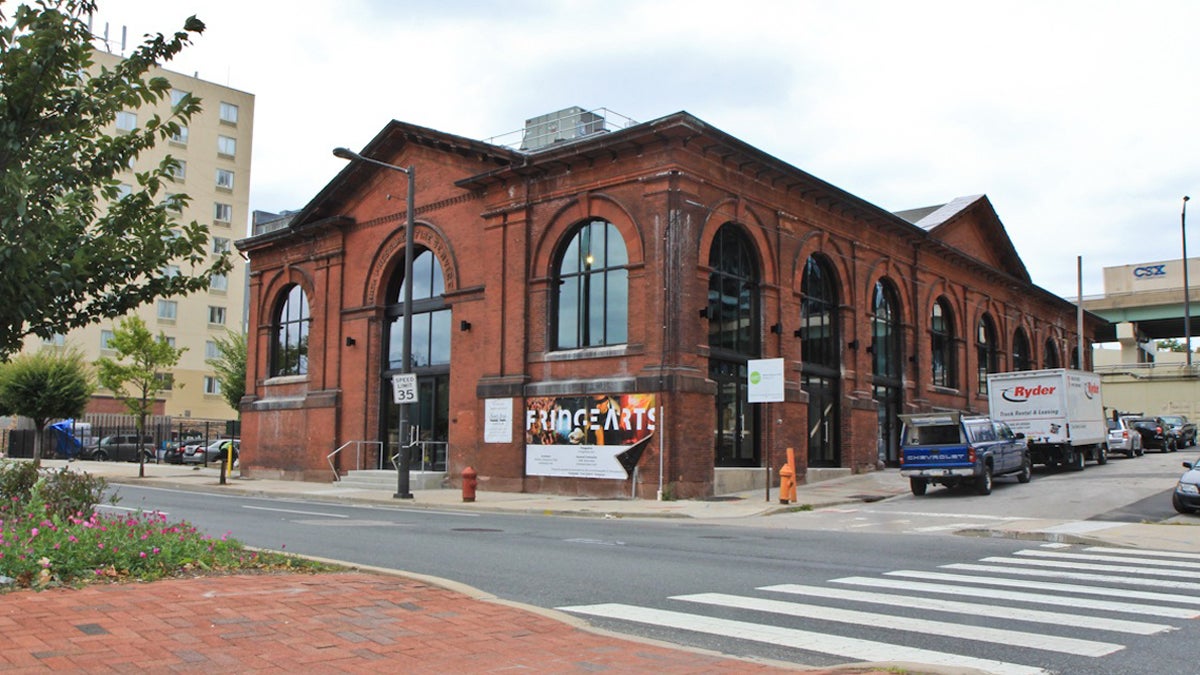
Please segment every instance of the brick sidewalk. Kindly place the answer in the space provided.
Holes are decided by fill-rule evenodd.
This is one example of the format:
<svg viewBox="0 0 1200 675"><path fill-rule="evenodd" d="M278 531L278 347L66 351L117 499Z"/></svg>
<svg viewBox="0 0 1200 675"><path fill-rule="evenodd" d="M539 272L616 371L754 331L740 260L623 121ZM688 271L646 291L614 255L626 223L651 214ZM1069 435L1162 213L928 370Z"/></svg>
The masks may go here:
<svg viewBox="0 0 1200 675"><path fill-rule="evenodd" d="M531 673L643 672L648 673L783 673L781 668L600 635L539 614L500 603L478 600L412 579L354 572L312 575L259 575L199 578L42 591L19 591L0 595L0 671L11 672L332 672L480 673L518 670Z"/></svg>

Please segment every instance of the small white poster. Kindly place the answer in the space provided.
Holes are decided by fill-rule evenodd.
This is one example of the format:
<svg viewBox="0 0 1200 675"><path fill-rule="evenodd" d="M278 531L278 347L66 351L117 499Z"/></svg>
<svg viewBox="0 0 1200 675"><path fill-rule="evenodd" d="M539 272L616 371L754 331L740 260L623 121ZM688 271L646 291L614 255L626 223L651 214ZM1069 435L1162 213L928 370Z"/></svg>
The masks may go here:
<svg viewBox="0 0 1200 675"><path fill-rule="evenodd" d="M511 443L513 439L513 398L505 398L501 399L485 399L485 420L484 443Z"/></svg>
<svg viewBox="0 0 1200 675"><path fill-rule="evenodd" d="M749 403L780 402L785 401L784 390L784 359L780 358L766 359L751 360L747 361L748 379L747 397Z"/></svg>

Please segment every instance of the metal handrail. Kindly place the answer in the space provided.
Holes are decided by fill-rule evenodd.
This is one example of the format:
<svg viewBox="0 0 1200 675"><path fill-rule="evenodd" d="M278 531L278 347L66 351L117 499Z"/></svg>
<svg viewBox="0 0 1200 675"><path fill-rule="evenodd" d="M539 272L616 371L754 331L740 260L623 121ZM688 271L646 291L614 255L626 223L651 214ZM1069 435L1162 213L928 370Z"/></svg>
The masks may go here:
<svg viewBox="0 0 1200 675"><path fill-rule="evenodd" d="M357 440L347 442L327 455L327 460L334 475L334 482L339 482L341 478L337 471L333 461L334 456L338 455L341 451L352 445L356 445L355 469L362 469L362 444L368 444L378 446L382 452L383 443L380 441L369 441Z"/></svg>

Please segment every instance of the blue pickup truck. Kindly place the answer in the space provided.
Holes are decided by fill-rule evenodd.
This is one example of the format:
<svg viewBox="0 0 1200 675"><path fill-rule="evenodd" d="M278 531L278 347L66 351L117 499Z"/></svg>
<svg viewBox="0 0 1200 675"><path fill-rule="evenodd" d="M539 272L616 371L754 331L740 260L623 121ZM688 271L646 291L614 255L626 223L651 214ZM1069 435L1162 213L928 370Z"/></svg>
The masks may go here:
<svg viewBox="0 0 1200 675"><path fill-rule="evenodd" d="M1015 475L1020 483L1028 483L1032 476L1032 463L1023 434L1014 434L1006 423L979 416L968 416L954 411L900 416L904 424L901 443L901 475L909 478L912 493L917 496L924 495L930 482L947 486L972 485L979 494L986 495L991 493L995 476Z"/></svg>

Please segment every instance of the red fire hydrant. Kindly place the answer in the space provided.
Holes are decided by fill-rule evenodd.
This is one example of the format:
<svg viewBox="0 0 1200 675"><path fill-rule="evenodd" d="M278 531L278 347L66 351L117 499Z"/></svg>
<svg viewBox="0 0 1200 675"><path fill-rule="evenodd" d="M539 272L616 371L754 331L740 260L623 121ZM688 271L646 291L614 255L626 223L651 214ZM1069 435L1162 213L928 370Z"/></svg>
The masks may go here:
<svg viewBox="0 0 1200 675"><path fill-rule="evenodd" d="M476 471L469 466L463 469L461 476L462 480L462 498L464 502L475 502L477 483L477 476Z"/></svg>

